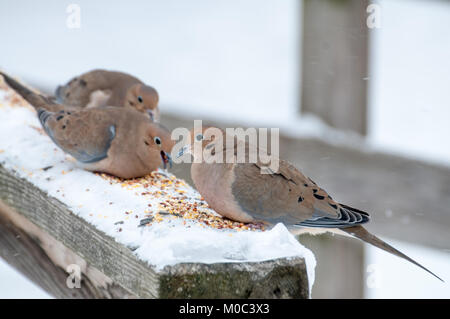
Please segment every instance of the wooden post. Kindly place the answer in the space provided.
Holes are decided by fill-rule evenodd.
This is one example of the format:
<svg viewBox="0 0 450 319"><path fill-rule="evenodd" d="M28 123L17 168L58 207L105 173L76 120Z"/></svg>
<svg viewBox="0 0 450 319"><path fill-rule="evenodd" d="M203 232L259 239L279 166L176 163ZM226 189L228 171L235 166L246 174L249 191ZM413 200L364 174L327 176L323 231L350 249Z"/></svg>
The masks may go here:
<svg viewBox="0 0 450 319"><path fill-rule="evenodd" d="M299 241L306 247L313 251L317 261L316 272L316 281L312 290L312 298L325 299L323 298L336 299L347 299L364 298L364 289L363 281L364 277L364 244L360 241L354 239L341 236L334 236L331 234L324 234L316 236L305 234L299 236Z"/></svg>
<svg viewBox="0 0 450 319"><path fill-rule="evenodd" d="M303 13L302 69L301 112L314 114L330 125L339 129L355 131L363 135L367 133L367 81L368 29L366 25L366 11L369 1L365 0L304 0Z"/></svg>
<svg viewBox="0 0 450 319"><path fill-rule="evenodd" d="M354 131L362 135L367 134L367 80L368 30L366 26L366 9L369 1L363 0L305 0L303 7L302 71L301 113L312 113L328 124L338 129ZM328 240L322 236L310 238L311 246L319 248L314 252L331 251L342 251L337 260L332 261L334 267L331 273L326 264L330 262L324 253L320 253L318 257L319 262L318 273L324 281L318 280L314 292L316 297L343 297L359 298L363 297L363 245L354 243L352 249L343 249L351 243L341 240ZM351 282L347 274L351 273Z"/></svg>

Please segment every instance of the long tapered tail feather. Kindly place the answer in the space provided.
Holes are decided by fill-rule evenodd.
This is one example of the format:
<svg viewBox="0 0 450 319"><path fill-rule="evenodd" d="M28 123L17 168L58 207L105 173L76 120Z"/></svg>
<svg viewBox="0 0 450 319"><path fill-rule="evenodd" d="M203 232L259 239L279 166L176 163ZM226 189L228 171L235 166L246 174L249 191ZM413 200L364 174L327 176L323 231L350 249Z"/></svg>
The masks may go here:
<svg viewBox="0 0 450 319"><path fill-rule="evenodd" d="M62 108L62 106L55 104L51 99L40 94L35 93L14 79L2 72L0 74L4 78L5 82L28 102L37 110L41 108L46 109L50 111L54 111L58 110Z"/></svg>
<svg viewBox="0 0 450 319"><path fill-rule="evenodd" d="M343 231L347 232L347 233L364 241L365 242L377 247L392 254L402 258L412 263L426 271L443 282L445 281L432 272L409 257L388 244L377 237L368 232L364 227L360 226L351 226L353 227L339 228Z"/></svg>

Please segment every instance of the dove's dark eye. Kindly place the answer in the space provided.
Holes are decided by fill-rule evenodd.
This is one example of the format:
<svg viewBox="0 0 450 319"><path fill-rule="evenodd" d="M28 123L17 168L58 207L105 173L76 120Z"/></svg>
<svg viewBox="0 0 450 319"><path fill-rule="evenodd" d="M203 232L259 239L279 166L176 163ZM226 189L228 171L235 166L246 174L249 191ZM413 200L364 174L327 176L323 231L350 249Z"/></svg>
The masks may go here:
<svg viewBox="0 0 450 319"><path fill-rule="evenodd" d="M138 96L138 100L141 104L143 102L143 98L140 96Z"/></svg>
<svg viewBox="0 0 450 319"><path fill-rule="evenodd" d="M198 134L196 137L197 142L198 141L201 141L203 139L203 135L202 134Z"/></svg>
<svg viewBox="0 0 450 319"><path fill-rule="evenodd" d="M154 140L155 144L160 145L161 145L161 139L159 137L155 137Z"/></svg>

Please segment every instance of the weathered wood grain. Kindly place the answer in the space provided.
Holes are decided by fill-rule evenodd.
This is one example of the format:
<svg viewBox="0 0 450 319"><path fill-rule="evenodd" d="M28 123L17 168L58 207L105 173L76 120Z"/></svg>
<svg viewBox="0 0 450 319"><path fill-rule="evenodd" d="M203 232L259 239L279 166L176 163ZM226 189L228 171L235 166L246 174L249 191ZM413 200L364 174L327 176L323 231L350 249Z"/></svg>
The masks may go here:
<svg viewBox="0 0 450 319"><path fill-rule="evenodd" d="M238 298L266 296L276 298L307 298L309 293L306 269L304 259L297 258L268 261L263 263L238 263L205 265L199 264L182 264L165 267L162 272L157 272L150 266L136 257L130 248L124 246L75 215L62 203L0 165L0 246L0 256L52 295L63 298L173 298L200 298L225 296ZM82 277L82 289L68 289L66 285L67 276L66 267L71 264L81 265ZM251 292L248 296L241 291L231 289L237 284ZM258 282L264 279L266 284L262 287ZM270 270L265 272L261 269Z"/></svg>
<svg viewBox="0 0 450 319"><path fill-rule="evenodd" d="M235 298L262 298L266 299L283 298L299 298L304 299L309 298L308 281L306 275L306 266L303 259L293 258L295 259L279 259L256 263L240 263L198 264L187 263L166 268L161 275L160 295L164 298L208 298L230 299Z"/></svg>
<svg viewBox="0 0 450 319"><path fill-rule="evenodd" d="M151 298L158 297L157 286L158 279L156 273L143 262L137 259L129 248L117 243L111 238L71 212L64 204L46 194L28 182L12 174L0 165L0 198L4 203L24 216L35 225L89 262L94 267L124 288L133 292L138 296Z"/></svg>
<svg viewBox="0 0 450 319"><path fill-rule="evenodd" d="M60 298L131 298L135 296L112 282L112 280L88 264L86 261L52 237L41 230L27 219L4 204L0 201L0 256L12 266L54 297ZM67 273L68 265L77 265L80 270L79 274ZM79 279L79 286L67 286L67 281L74 283Z"/></svg>

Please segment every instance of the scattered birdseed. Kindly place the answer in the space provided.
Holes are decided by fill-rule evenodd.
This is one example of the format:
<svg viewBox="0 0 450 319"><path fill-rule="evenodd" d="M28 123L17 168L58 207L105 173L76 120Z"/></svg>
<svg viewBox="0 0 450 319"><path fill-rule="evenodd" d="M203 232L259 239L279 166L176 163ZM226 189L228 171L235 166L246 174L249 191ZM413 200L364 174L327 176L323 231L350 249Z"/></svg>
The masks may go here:
<svg viewBox="0 0 450 319"><path fill-rule="evenodd" d="M242 231L243 230L258 231L265 230L265 225L261 223L250 223L246 224L230 220L219 215L210 208L203 197L199 196L199 194L186 189L186 182L171 175L165 175L159 172L153 172L143 177L126 180L103 173L95 173L113 185L119 185L128 190L142 189L142 191L134 192L136 196L140 196L148 198L154 203L155 199L160 202L156 206L148 204L150 211L145 214L152 214L152 222L161 222L166 218L176 217L184 220L183 225L187 220L197 222L204 226L219 229L225 229ZM126 216L133 213L130 211L125 211Z"/></svg>

